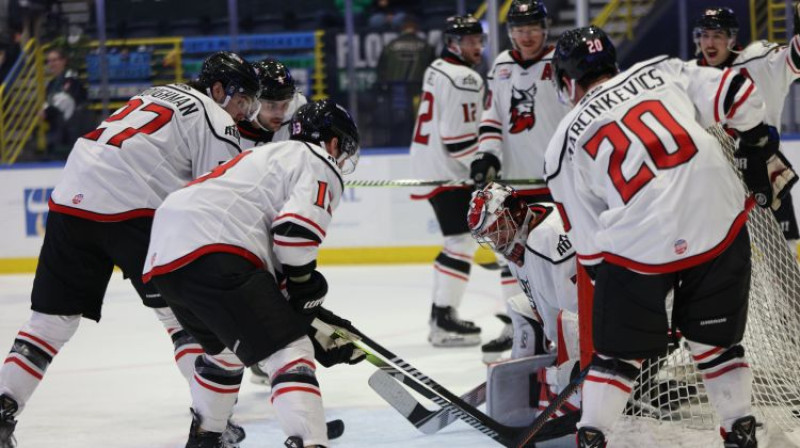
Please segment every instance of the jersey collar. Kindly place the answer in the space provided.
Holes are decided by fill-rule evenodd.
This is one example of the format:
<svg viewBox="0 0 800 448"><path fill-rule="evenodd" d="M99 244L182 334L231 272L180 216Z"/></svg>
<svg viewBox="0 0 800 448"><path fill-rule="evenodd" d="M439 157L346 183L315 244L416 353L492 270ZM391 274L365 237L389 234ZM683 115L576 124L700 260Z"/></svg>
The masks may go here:
<svg viewBox="0 0 800 448"><path fill-rule="evenodd" d="M468 67L472 67L462 60L459 56L445 48L441 52L441 58L445 61L452 64L465 66Z"/></svg>
<svg viewBox="0 0 800 448"><path fill-rule="evenodd" d="M250 122L246 121L242 121L237 123L238 128L241 135L246 138L258 142L271 142L274 135L274 132L262 128L258 128Z"/></svg>
<svg viewBox="0 0 800 448"><path fill-rule="evenodd" d="M523 60L521 53L517 50L511 50L510 55L513 60L524 69L526 69L540 61L545 55L549 54L554 47L551 45L546 45L537 56L533 58L528 60Z"/></svg>

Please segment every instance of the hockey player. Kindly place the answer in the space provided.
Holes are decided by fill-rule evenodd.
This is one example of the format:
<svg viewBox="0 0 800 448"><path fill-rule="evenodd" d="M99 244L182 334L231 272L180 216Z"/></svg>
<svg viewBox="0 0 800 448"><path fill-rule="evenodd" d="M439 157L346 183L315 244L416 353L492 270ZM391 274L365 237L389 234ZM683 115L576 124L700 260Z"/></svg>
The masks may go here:
<svg viewBox="0 0 800 448"><path fill-rule="evenodd" d="M53 359L77 330L81 316L99 322L104 294L115 264L128 277L145 305L152 308L169 333L175 346L175 359L182 374L189 380L193 376L194 360L201 351L200 346L185 332L164 300L152 286L144 285L141 278L153 214L167 194L240 152L235 121L253 116L257 113L259 85L252 67L236 54L221 51L205 59L198 79L188 85L173 84L151 88L131 98L129 102L110 116L96 129L78 139L69 155L61 180L52 193L45 237L36 272L31 297L33 314L19 332L0 372L0 448L14 447L13 431L17 417L31 397ZM243 430L232 427L231 442L243 439Z"/></svg>
<svg viewBox="0 0 800 448"><path fill-rule="evenodd" d="M288 125L291 117L298 108L307 103L306 97L296 89L295 82L288 68L280 61L271 58L267 58L253 65L258 75L261 87L260 103L261 107L256 119L239 121L238 125L242 140L242 149L247 149L271 142L284 141L289 139L289 132Z"/></svg>
<svg viewBox="0 0 800 448"><path fill-rule="evenodd" d="M558 95L552 83L553 72L552 63L553 46L546 43L548 31L548 12L541 0L513 0L507 15L508 32L513 48L498 55L488 76L488 92L485 109L481 118L478 154L471 165L470 176L479 187L502 173L503 177L511 179L543 178L544 151L558 123L569 109L558 100ZM503 335L481 347L485 357L511 348L510 326L506 325ZM531 201L550 200L549 192L545 187L535 188L517 186L517 192ZM519 292L509 270L505 268L502 273L504 294L508 299ZM498 317L506 323L508 318L498 313Z"/></svg>
<svg viewBox="0 0 800 448"><path fill-rule="evenodd" d="M737 44L738 21L732 9L725 7L707 9L697 21L694 32L699 57L691 62L695 64L723 69L730 68L740 70L755 83L765 101L766 113L765 122L780 131L783 107L792 83L800 77L800 20L797 9L800 5L795 5L794 22L795 35L787 47L765 41L754 42L744 48ZM797 243L800 236L791 198L788 194L781 202L781 207L773 211L793 254L797 255Z"/></svg>
<svg viewBox="0 0 800 448"><path fill-rule="evenodd" d="M717 140L704 130L719 121L738 133L740 141L736 154L744 178L759 205L767 208L793 184L793 172L781 163L777 142L764 123L764 102L752 82L739 72L708 69L663 56L642 62L619 74L614 45L603 31L593 26L569 31L558 40L554 61L559 90L575 107L561 122L546 152L546 179L555 200L563 205L564 219L580 262L594 272L593 342L596 352L583 388L582 418L578 426L579 447L604 447L606 434L624 408L643 360L664 353L669 339L665 300L669 291L675 289L671 323L682 333L702 375L710 401L721 418L721 432L726 447L755 448L756 423L751 411L752 376L741 343L746 323L750 284L751 256L746 219L751 201Z"/></svg>
<svg viewBox="0 0 800 448"><path fill-rule="evenodd" d="M221 434L235 402L245 367L266 359L266 369L272 381L271 400L284 431L289 437L287 447L327 447L328 442L319 386L315 376L314 355L324 365L345 362L354 363L364 359L364 353L350 345L334 346L327 337L310 330L310 323L328 292L327 281L316 269L317 254L344 188L341 176L354 170L359 154L359 135L355 124L344 109L328 100L307 103L298 110L291 122L291 141L270 144L262 149L248 150L168 197L155 213L151 242L144 269L144 281L153 281L184 326L202 345L206 354L199 357L191 389L194 415L187 448L221 447ZM279 286L284 278L288 300ZM314 344L305 334L314 334Z"/></svg>
<svg viewBox="0 0 800 448"><path fill-rule="evenodd" d="M479 22L471 16L455 16L447 19L444 33L445 47L440 58L434 61L425 73L418 115L410 151L413 175L423 179L446 179L459 180L468 178L470 161L478 146L478 127L484 90L482 77L471 68L480 63L485 36ZM478 246L470 236L464 217L467 212L471 191L466 188L419 189L412 199L426 199L431 203L445 241L444 247L435 260L433 302L431 311L429 340L432 345L444 347L476 345L480 343L480 328L473 323L458 318L457 309L463 297L469 277L472 258Z"/></svg>
<svg viewBox="0 0 800 448"><path fill-rule="evenodd" d="M505 258L511 271L524 293L509 299L509 313L514 332L511 359L517 359L550 353L549 341L555 344L557 355L555 364L539 370L540 397L539 409L546 407L550 400L568 384L579 359L576 272L575 253L555 204L544 202L530 204L511 187L492 182L474 194L471 201L467 219L473 237ZM577 410L580 404L580 395L572 395L567 405L568 409ZM500 397L508 403L514 402L513 397ZM513 390L511 394L518 394L520 390ZM529 403L525 400L522 404L528 407Z"/></svg>

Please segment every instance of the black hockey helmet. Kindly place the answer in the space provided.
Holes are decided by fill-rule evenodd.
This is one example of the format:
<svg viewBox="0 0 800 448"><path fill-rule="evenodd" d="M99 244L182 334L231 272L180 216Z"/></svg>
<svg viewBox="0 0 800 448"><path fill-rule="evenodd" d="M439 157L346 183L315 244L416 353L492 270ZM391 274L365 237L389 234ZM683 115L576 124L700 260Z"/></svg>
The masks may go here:
<svg viewBox="0 0 800 448"><path fill-rule="evenodd" d="M545 4L539 0L513 0L511 4L506 17L507 25L510 27L534 24L540 24L545 28L547 24L548 13Z"/></svg>
<svg viewBox="0 0 800 448"><path fill-rule="evenodd" d="M457 39L463 36L476 34L483 35L483 29L479 21L471 15L465 15L461 16L452 16L447 18L444 31L445 38L453 38Z"/></svg>
<svg viewBox="0 0 800 448"><path fill-rule="evenodd" d="M717 7L715 8L709 8L705 10L700 18L695 22L695 31L699 31L708 29L717 30L723 30L728 32L731 36L736 34L739 29L739 23L732 8L726 7Z"/></svg>
<svg viewBox="0 0 800 448"><path fill-rule="evenodd" d="M203 63L197 82L203 89L210 89L215 82L221 82L228 97L232 96L237 92L254 98L259 96L261 90L258 78L254 69L249 63L236 53L225 51L219 51L207 57Z"/></svg>
<svg viewBox="0 0 800 448"><path fill-rule="evenodd" d="M261 87L261 93L260 98L267 100L280 101L291 99L294 94L296 89L294 80L288 68L281 62L272 58L267 58L263 60L255 63L253 65L258 75Z"/></svg>
<svg viewBox="0 0 800 448"><path fill-rule="evenodd" d="M327 142L336 136L339 140L339 148L340 154L337 160L344 174L349 174L354 170L359 158L360 146L360 139L357 126L348 112L341 106L330 100L324 100L312 101L300 107L295 113L291 120L291 134L290 139L303 141L316 144L322 141ZM342 166L342 162L348 162L347 166Z"/></svg>
<svg viewBox="0 0 800 448"><path fill-rule="evenodd" d="M557 43L554 55L555 79L559 93L567 90L562 78L565 76L577 83L594 78L604 74L616 74L618 71L615 46L603 30L593 25L588 27L573 29L562 34ZM573 88L570 92L574 92Z"/></svg>

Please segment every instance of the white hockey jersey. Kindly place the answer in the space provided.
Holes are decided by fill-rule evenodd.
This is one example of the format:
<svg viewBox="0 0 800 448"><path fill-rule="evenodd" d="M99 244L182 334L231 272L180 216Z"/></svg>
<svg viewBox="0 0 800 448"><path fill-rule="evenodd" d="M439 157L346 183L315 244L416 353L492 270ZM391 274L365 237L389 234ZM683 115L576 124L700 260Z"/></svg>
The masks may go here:
<svg viewBox="0 0 800 448"><path fill-rule="evenodd" d="M541 222L529 232L526 242L522 267L512 262L508 263L509 268L532 305L542 318L545 335L552 341L558 341L557 326L558 311L565 310L577 315L578 303L576 254L554 203L537 203L532 206L543 215Z"/></svg>
<svg viewBox="0 0 800 448"><path fill-rule="evenodd" d="M765 122L781 131L781 118L786 98L790 90L791 84L800 77L800 36L795 35L787 46L765 41L755 41L739 52L730 68L742 70L744 74L752 79L764 100L766 107ZM691 64L706 65L705 59L689 61Z"/></svg>
<svg viewBox="0 0 800 448"><path fill-rule="evenodd" d="M335 160L321 147L292 140L265 145L262 149L248 150L182 189L171 194L156 211L148 253L143 271L146 282L152 276L173 271L208 253L225 252L239 255L274 274L286 265L298 267L307 265L316 260L319 246L323 241L334 210L338 206L343 190L341 174Z"/></svg>
<svg viewBox="0 0 800 448"><path fill-rule="evenodd" d="M676 59L659 57L638 64L591 89L562 121L548 148L546 164L547 181L555 200L562 204L571 239L583 264L596 264L602 260L644 273L661 273L681 270L710 260L730 244L746 221L745 190L716 139L704 130L710 123L721 122L735 129L750 130L764 119L763 101L751 81L732 70L721 71L688 64Z"/></svg>
<svg viewBox="0 0 800 448"><path fill-rule="evenodd" d="M97 221L116 221L152 215L168 194L184 186L193 179L240 153L238 130L231 116L210 98L184 84L173 84L151 88L131 98L129 102L110 116L95 130L78 139L67 160L62 179L53 191L50 202L51 210Z"/></svg>
<svg viewBox="0 0 800 448"><path fill-rule="evenodd" d="M285 116L287 117L279 129L275 132L270 131L259 128L249 123L238 123L241 139L241 146L243 150L252 148L256 146L260 146L266 143L284 141L289 140L290 134L289 125L292 117L299 107L307 103L306 97L301 92L296 92L289 104Z"/></svg>
<svg viewBox="0 0 800 448"><path fill-rule="evenodd" d="M524 61L516 50L507 50L498 55L488 76L488 93L484 112L481 119L479 152L493 153L501 162L501 176L506 179L544 179L544 156L547 145L561 119L569 112L570 108L559 100L557 91L552 80L555 75L552 59L554 47L546 47L539 59ZM529 186L516 186L517 190L524 193L538 193L547 191L531 191Z"/></svg>
<svg viewBox="0 0 800 448"><path fill-rule="evenodd" d="M425 73L418 114L410 149L412 172L416 178L430 180L461 180L469 178L469 168L472 158L478 147L478 125L481 114L484 91L484 84L480 75L455 57L447 56L436 60L429 66ZM427 199L441 190L432 187L416 189L413 199Z"/></svg>

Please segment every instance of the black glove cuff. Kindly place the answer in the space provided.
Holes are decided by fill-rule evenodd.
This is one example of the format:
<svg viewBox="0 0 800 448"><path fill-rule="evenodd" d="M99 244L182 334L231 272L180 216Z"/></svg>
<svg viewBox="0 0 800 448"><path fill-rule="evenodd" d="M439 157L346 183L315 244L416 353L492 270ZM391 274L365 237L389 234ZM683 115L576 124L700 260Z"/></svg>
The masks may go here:
<svg viewBox="0 0 800 448"><path fill-rule="evenodd" d="M499 171L501 165L500 161L494 154L488 153L482 153L477 156L477 158L471 163L475 165L477 161L481 165L488 166L488 168L493 168L497 171Z"/></svg>
<svg viewBox="0 0 800 448"><path fill-rule="evenodd" d="M749 146L753 146L760 147L764 145L770 137L770 132L769 127L763 122L750 130L739 132L739 136L743 143L745 143Z"/></svg>

